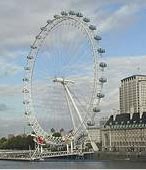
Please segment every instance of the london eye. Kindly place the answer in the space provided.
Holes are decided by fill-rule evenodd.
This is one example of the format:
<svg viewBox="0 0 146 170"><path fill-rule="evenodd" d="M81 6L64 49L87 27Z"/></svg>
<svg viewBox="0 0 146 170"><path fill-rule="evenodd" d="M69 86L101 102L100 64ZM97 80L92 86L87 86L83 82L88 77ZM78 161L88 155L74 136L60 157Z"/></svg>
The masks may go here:
<svg viewBox="0 0 146 170"><path fill-rule="evenodd" d="M80 135L84 133L90 136L88 133L88 127L95 126L95 118L101 112L100 103L101 99L104 97L103 90L103 86L107 81L104 75L104 71L107 65L104 61L103 55L106 51L100 45L101 37L95 25L90 23L90 19L84 16L81 12L68 11L70 12L63 11L59 14L54 15L51 19L47 20L46 24L40 28L40 32L36 36L34 41L30 47L30 51L28 55L26 64L24 68L25 72L25 75L23 79L24 85L23 91L24 95L24 99L23 103L25 107L25 114L28 124L33 130L37 136L42 137L45 142L56 145L60 145L65 143L68 141L76 141ZM56 128L68 128L70 131L59 137L54 137L48 130L49 128L54 126Z"/></svg>

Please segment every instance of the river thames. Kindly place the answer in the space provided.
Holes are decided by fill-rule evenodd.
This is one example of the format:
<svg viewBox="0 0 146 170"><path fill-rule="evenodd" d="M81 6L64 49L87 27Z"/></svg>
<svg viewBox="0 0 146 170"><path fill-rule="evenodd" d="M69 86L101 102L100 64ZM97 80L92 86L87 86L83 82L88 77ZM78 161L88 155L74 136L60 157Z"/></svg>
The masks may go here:
<svg viewBox="0 0 146 170"><path fill-rule="evenodd" d="M129 160L121 161L123 160L115 161L80 161L66 160L68 161L61 160L63 161L59 160L43 161L37 162L19 161L2 161L1 159L0 164L0 169L145 169L146 167L146 162L144 161L127 161Z"/></svg>

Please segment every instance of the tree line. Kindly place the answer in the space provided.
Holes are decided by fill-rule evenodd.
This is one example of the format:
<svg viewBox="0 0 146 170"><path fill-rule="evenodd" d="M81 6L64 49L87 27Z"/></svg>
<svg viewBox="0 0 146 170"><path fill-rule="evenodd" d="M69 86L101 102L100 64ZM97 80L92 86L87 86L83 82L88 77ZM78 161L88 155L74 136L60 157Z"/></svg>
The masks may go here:
<svg viewBox="0 0 146 170"><path fill-rule="evenodd" d="M7 138L3 137L0 139L0 149L8 149L23 150L34 149L35 145L34 140L33 142L33 137L29 135L18 135L16 136L12 136L11 138Z"/></svg>

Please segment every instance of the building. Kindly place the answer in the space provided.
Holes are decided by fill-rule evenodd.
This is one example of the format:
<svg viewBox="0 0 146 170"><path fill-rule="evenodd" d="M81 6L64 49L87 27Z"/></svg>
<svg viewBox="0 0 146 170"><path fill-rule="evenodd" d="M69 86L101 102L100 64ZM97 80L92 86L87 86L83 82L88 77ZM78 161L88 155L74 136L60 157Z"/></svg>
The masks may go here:
<svg viewBox="0 0 146 170"><path fill-rule="evenodd" d="M103 117L105 118L100 119L98 125L96 123L96 126L90 126L87 128L88 132L88 136L86 136L84 144L86 147L86 144L91 143L91 141L95 144L96 144L99 150L101 150L102 139L101 136L101 130L104 126L108 119L106 118L108 117Z"/></svg>
<svg viewBox="0 0 146 170"><path fill-rule="evenodd" d="M129 77L128 77L121 80L120 93L120 113L141 113L140 116L141 116L143 112L146 112L146 75L134 75Z"/></svg>
<svg viewBox="0 0 146 170"><path fill-rule="evenodd" d="M90 127L89 129L88 127L88 132L90 136L92 141L96 143L101 143L101 132L99 127ZM86 141L91 141L89 139Z"/></svg>
<svg viewBox="0 0 146 170"><path fill-rule="evenodd" d="M8 134L8 139L10 139L14 137L14 134Z"/></svg>
<svg viewBox="0 0 146 170"><path fill-rule="evenodd" d="M87 142L91 142L90 141L91 138L91 140L97 144L97 143L101 143L101 139L102 141L101 136L101 128L103 128L108 119L107 117L103 117L103 118L99 120L99 124L95 126L89 126L88 129L87 129L90 136L90 139L88 138L87 137Z"/></svg>
<svg viewBox="0 0 146 170"><path fill-rule="evenodd" d="M146 113L145 111L142 115L142 118L140 118L140 114L138 113L134 113L131 119L130 114L120 114L116 115L115 120L112 114L102 130L102 150L115 151L126 151L130 152L134 151L138 152L139 151L146 151Z"/></svg>
<svg viewBox="0 0 146 170"><path fill-rule="evenodd" d="M122 81L121 79L120 94L120 114L115 115L111 115L107 122L105 124L101 131L102 133L102 150L114 151L118 151L137 152L146 151L146 75L135 75L123 79Z"/></svg>

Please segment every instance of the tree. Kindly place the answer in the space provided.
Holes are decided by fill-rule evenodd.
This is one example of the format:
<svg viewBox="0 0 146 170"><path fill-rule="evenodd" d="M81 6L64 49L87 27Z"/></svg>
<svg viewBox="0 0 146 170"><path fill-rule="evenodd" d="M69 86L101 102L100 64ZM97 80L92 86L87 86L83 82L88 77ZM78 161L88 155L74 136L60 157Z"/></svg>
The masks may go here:
<svg viewBox="0 0 146 170"><path fill-rule="evenodd" d="M64 130L62 127L60 130L60 133L65 131Z"/></svg>
<svg viewBox="0 0 146 170"><path fill-rule="evenodd" d="M9 139L3 138L0 139L0 149L12 149L25 150L29 149L29 147L32 149L34 149L34 144L35 146L33 139L33 137L29 135L28 136L24 135L18 135L16 136L15 136Z"/></svg>
<svg viewBox="0 0 146 170"><path fill-rule="evenodd" d="M52 136L57 137L61 137L61 134L59 132L55 132L55 134L54 132Z"/></svg>
<svg viewBox="0 0 146 170"><path fill-rule="evenodd" d="M7 139L4 137L3 136L0 140L0 149L5 149L5 146L7 142Z"/></svg>
<svg viewBox="0 0 146 170"><path fill-rule="evenodd" d="M4 137L3 136L0 140L1 143L6 142L8 140Z"/></svg>
<svg viewBox="0 0 146 170"><path fill-rule="evenodd" d="M55 133L55 129L53 128L51 128L51 133Z"/></svg>

